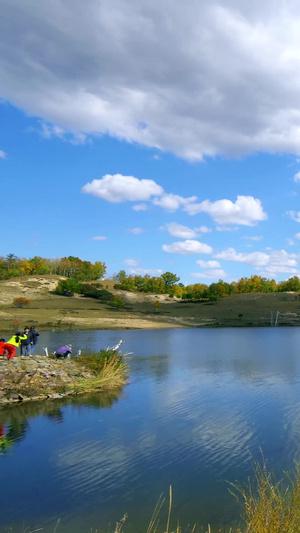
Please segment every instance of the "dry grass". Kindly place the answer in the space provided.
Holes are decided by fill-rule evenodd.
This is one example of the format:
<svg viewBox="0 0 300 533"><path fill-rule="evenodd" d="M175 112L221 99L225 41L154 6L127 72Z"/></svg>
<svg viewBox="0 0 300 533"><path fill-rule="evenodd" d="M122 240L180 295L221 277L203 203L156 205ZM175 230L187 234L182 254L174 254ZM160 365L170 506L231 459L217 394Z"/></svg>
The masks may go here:
<svg viewBox="0 0 300 533"><path fill-rule="evenodd" d="M275 480L273 474L269 472L264 461L263 466L257 465L255 469L254 481L249 481L246 488L234 485L232 485L234 495L242 506L245 524L245 533L300 533L300 470L299 465L296 465L294 475L284 473L284 478L277 482ZM236 533L241 533L240 528Z"/></svg>
<svg viewBox="0 0 300 533"><path fill-rule="evenodd" d="M84 368L88 371L93 374L93 378L79 378L74 385L75 392L85 392L99 390L113 390L121 387L126 383L128 375L128 367L124 360L123 356L116 350L101 350L97 353L91 353L80 356L76 361L79 366Z"/></svg>

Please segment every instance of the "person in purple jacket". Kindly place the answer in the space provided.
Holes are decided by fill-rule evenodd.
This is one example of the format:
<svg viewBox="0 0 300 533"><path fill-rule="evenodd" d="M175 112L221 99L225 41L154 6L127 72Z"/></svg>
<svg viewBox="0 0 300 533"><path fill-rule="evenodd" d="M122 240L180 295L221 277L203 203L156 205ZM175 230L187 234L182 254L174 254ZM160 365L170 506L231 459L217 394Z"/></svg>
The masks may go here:
<svg viewBox="0 0 300 533"><path fill-rule="evenodd" d="M72 352L72 346L73 345L69 344L62 347L57 350L56 350L55 354L57 358L65 358L70 357L70 355Z"/></svg>

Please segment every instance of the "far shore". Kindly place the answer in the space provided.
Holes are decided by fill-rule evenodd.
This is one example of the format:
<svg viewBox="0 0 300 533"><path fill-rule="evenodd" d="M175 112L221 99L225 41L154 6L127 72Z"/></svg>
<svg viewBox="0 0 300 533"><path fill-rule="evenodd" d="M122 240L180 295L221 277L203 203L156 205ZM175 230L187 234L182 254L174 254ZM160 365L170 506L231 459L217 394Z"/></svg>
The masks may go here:
<svg viewBox="0 0 300 533"><path fill-rule="evenodd" d="M22 277L0 282L0 333L6 334L21 329L26 325L35 325L37 329L65 329L84 330L88 329L123 330L141 330L183 328L258 327L283 326L300 326L300 294L291 292L274 293L244 293L227 296L215 301L186 301L176 297L172 298L167 295L124 291L116 289L114 281L107 280L103 283L105 289L121 298L124 307L117 309L94 298L77 295L69 297L56 294L55 289L60 278L56 276L40 276ZM14 299L22 295L30 301L26 307L19 308L14 306Z"/></svg>

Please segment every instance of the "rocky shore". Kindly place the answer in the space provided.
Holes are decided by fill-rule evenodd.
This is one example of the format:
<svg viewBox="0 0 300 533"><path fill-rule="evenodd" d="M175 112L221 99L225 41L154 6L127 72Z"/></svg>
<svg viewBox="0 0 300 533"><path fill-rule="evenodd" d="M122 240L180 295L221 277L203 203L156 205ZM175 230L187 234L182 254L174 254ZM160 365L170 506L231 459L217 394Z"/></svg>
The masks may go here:
<svg viewBox="0 0 300 533"><path fill-rule="evenodd" d="M79 393L76 389L76 383L80 380L84 380L88 381L93 391L93 379L96 382L94 375L77 364L76 360L68 359L56 359L39 355L31 357L16 357L12 360L8 360L2 356L0 359L0 405L5 404L30 401L31 400L44 400L58 398Z"/></svg>

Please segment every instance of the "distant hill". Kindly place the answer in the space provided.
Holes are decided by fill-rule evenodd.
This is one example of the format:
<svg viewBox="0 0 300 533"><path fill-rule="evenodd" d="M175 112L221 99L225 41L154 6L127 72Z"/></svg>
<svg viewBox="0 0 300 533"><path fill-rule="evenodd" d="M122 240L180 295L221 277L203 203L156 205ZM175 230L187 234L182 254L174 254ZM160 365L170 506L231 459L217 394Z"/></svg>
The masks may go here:
<svg viewBox="0 0 300 533"><path fill-rule="evenodd" d="M114 288L115 282L107 279L101 282L103 288L122 298L124 302L124 308L116 309L95 299L77 295L73 297L60 296L54 293L55 287L62 276L50 275L38 275L14 278L0 282L0 331L10 331L28 324L34 324L40 328L72 328L121 329L132 328L141 329L183 327L269 326L277 320L278 326L300 325L300 294L291 292L270 294L256 293L248 293L232 295L213 302L206 301L195 303L169 297L168 295L160 295L123 291ZM27 308L14 308L13 299L23 297L31 300Z"/></svg>

